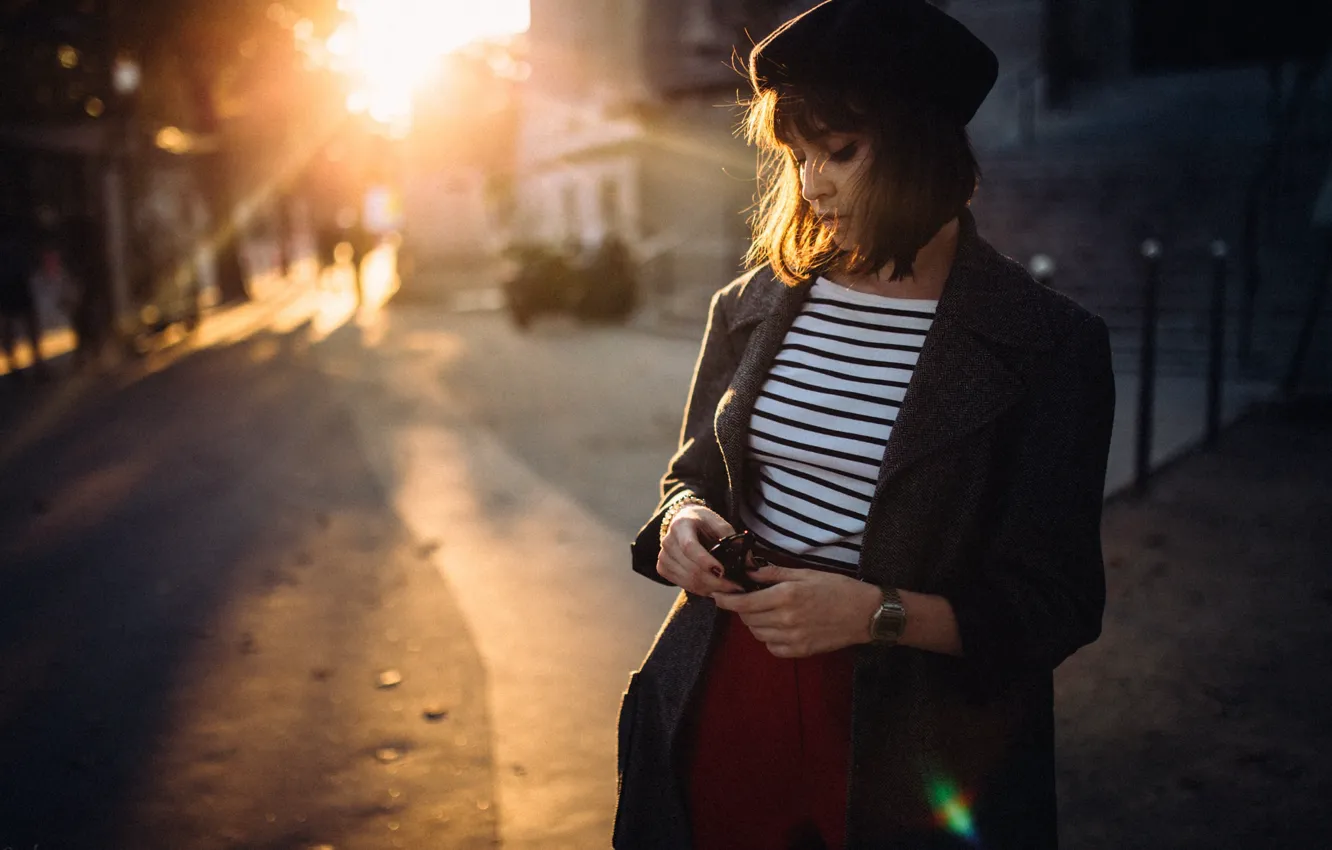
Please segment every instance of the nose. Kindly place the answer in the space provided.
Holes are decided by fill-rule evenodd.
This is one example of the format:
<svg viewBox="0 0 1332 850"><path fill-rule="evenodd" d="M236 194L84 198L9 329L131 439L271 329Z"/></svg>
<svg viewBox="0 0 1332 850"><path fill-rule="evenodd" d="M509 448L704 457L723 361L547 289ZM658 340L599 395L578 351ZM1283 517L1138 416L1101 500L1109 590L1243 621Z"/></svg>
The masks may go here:
<svg viewBox="0 0 1332 850"><path fill-rule="evenodd" d="M800 167L802 197L815 208L815 212L822 212L819 208L820 204L831 199L833 192L832 182L828 179L823 170L824 160L811 156Z"/></svg>

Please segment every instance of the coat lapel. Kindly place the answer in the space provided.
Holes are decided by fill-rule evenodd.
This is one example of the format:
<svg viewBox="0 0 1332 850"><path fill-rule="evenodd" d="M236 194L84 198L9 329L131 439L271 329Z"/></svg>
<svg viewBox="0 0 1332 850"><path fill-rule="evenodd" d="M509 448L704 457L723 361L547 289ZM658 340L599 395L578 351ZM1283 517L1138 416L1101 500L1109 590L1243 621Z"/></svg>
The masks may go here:
<svg viewBox="0 0 1332 850"><path fill-rule="evenodd" d="M1025 389L1017 360L1051 344L1046 317L1027 300L1018 298L1006 270L1014 265L979 238L969 210L960 217L959 243L954 262L886 448L864 535L867 542L880 532L887 513L878 509L890 483L916 462L949 448L989 424L1022 399ZM903 576L880 575L891 566L861 564L862 574L889 581Z"/></svg>
<svg viewBox="0 0 1332 850"><path fill-rule="evenodd" d="M948 446L992 421L1020 398L1023 386L1016 374L983 338L974 333L941 303L911 379L886 449L879 477L879 489L913 463Z"/></svg>
<svg viewBox="0 0 1332 850"><path fill-rule="evenodd" d="M1051 342L1044 316L1020 302L1001 268L1012 265L978 236L973 216L967 210L960 216L958 248L936 310L935 320L925 341L891 435L880 472L878 490L913 463L948 446L988 424L1020 399L1025 389L1013 359L1023 357L1029 350L1046 348Z"/></svg>

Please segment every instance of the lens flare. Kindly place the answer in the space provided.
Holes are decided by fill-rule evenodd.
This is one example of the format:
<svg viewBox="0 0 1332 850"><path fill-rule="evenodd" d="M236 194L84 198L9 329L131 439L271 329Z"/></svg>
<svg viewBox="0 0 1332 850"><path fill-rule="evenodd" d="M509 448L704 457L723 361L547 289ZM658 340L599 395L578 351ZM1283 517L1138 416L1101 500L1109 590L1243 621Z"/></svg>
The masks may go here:
<svg viewBox="0 0 1332 850"><path fill-rule="evenodd" d="M976 847L979 841L971 811L971 797L960 792L955 783L943 777L935 777L928 784L928 790L931 807L938 825Z"/></svg>

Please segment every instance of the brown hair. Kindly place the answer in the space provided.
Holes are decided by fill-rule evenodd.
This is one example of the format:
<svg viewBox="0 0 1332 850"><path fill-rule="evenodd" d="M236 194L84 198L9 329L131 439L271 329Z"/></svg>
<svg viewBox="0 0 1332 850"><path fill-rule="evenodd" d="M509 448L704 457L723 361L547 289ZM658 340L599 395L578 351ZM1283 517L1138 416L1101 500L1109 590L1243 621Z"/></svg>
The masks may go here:
<svg viewBox="0 0 1332 850"><path fill-rule="evenodd" d="M872 273L892 261L894 281L911 274L918 250L970 203L981 174L964 125L936 105L870 84L856 86L857 75L851 75L836 89L810 81L788 80L771 87L756 72L751 59L750 78L755 94L746 105L745 138L762 152L759 171L759 198L750 221L754 237L745 259L748 269L768 264L780 280L792 285L818 272L836 267L854 273ZM802 196L801 176L789 146L793 131L811 141L832 132L866 134L871 156L861 184L856 189L855 219L870 224L866 243L849 252L839 249ZM826 56L824 62L855 61Z"/></svg>

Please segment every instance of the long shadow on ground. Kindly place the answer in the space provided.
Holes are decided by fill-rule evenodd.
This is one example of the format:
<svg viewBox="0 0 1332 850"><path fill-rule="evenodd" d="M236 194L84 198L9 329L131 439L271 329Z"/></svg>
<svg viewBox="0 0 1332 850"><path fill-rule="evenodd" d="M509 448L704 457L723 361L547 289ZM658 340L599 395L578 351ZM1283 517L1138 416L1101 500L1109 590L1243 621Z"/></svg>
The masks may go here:
<svg viewBox="0 0 1332 850"><path fill-rule="evenodd" d="M357 452L350 423L305 357L300 333L201 352L115 392L94 393L0 468L0 823L0 846L54 848L164 848L352 846L488 846L494 834L488 733L479 660L437 574L415 551ZM377 670L400 669L405 682L393 691L374 688Z"/></svg>

